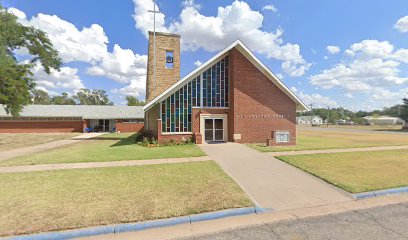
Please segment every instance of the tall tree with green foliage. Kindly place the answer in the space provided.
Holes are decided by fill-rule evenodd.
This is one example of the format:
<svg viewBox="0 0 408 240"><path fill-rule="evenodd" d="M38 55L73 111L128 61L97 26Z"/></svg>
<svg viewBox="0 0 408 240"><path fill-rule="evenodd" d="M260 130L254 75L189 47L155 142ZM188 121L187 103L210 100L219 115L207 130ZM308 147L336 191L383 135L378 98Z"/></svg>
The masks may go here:
<svg viewBox="0 0 408 240"><path fill-rule="evenodd" d="M109 99L108 95L107 95L105 90L97 89L90 90L88 89L81 89L81 90L77 92L77 94L73 96L74 99L78 101L80 105L113 105L113 104Z"/></svg>
<svg viewBox="0 0 408 240"><path fill-rule="evenodd" d="M138 100L136 97L132 96L126 96L127 105L130 106L144 106L145 104L145 102L143 101Z"/></svg>
<svg viewBox="0 0 408 240"><path fill-rule="evenodd" d="M31 102L30 92L35 86L31 70L34 64L38 62L42 65L46 73L50 73L51 69L59 70L62 64L61 60L58 56L58 52L54 48L46 33L33 27L24 26L18 22L17 17L7 11L0 4L0 104L4 105L7 112L14 116L18 116L23 106ZM32 57L27 64L18 62L14 54L15 49L26 48Z"/></svg>
<svg viewBox="0 0 408 240"><path fill-rule="evenodd" d="M76 104L75 100L71 97L67 95L69 94L65 92L58 96L54 96L52 99L52 104L59 105L76 105Z"/></svg>
<svg viewBox="0 0 408 240"><path fill-rule="evenodd" d="M404 98L403 100L403 104L400 110L400 114L399 117L404 120L404 121L408 123L408 98Z"/></svg>
<svg viewBox="0 0 408 240"><path fill-rule="evenodd" d="M48 105L52 103L52 99L47 92L44 91L39 89L33 89L31 92L31 102L32 104L43 105Z"/></svg>

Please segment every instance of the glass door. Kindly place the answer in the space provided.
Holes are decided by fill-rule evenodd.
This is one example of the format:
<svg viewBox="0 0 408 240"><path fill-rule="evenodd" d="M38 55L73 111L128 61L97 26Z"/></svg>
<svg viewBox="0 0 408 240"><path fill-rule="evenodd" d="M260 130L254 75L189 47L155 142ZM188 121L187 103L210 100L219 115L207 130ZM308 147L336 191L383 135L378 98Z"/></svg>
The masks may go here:
<svg viewBox="0 0 408 240"><path fill-rule="evenodd" d="M109 125L110 120L104 120L104 130L105 132L109 132L110 131L109 127L110 123Z"/></svg>
<svg viewBox="0 0 408 240"><path fill-rule="evenodd" d="M220 141L224 141L224 138L223 119L205 119L205 141L208 142Z"/></svg>

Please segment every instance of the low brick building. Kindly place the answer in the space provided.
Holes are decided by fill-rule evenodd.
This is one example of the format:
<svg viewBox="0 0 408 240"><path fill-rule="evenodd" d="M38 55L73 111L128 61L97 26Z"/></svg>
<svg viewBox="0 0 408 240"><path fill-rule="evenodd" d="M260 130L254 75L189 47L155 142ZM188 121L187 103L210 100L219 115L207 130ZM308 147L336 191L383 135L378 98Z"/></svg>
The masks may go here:
<svg viewBox="0 0 408 240"><path fill-rule="evenodd" d="M194 138L197 143L206 142L229 141L244 143L255 142L260 143L265 142L271 145L291 145L296 144L296 111L307 110L306 105L278 79L264 64L260 62L242 42L238 40L230 45L182 79L178 81L179 70L173 68L181 65L177 62L180 55L179 51L180 35L156 33L156 70L156 77L151 72L153 55L151 33L149 39L148 71L147 82L148 104L144 107L145 115L145 127L155 135L160 142L172 139ZM174 83L169 87L169 81ZM154 85L156 89L151 89Z"/></svg>
<svg viewBox="0 0 408 240"><path fill-rule="evenodd" d="M0 133L35 133L58 132L83 132L85 128L90 128L96 132L136 132L143 131L144 127L144 116L143 107L135 106L104 106L82 105L29 105L24 107L19 117L15 118L7 114L2 106L0 106Z"/></svg>

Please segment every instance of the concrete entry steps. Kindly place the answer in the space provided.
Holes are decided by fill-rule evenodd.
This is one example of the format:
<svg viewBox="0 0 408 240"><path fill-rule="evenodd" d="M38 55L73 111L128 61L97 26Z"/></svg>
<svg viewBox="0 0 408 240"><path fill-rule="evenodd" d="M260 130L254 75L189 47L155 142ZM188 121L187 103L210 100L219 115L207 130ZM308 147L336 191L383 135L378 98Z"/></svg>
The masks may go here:
<svg viewBox="0 0 408 240"><path fill-rule="evenodd" d="M347 201L353 198L352 195L292 166L289 165L267 154L261 153L244 145L233 143L227 143L223 144L204 144L200 146L207 155L220 165L222 169L234 179L257 205L263 208L270 208L274 210L283 210L308 207L330 204L331 203Z"/></svg>

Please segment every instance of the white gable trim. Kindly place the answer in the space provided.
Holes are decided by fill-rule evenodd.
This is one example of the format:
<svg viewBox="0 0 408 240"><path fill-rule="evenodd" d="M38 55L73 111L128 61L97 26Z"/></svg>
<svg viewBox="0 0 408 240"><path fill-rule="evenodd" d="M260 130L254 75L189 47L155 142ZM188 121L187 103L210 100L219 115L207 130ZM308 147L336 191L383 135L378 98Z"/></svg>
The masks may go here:
<svg viewBox="0 0 408 240"><path fill-rule="evenodd" d="M147 104L143 108L145 112L152 108L155 104L159 103L182 87L182 86L201 74L208 67L212 65L226 56L231 49L235 47L255 66L270 79L273 83L293 100L297 105L297 110L299 111L308 110L308 107L286 86L282 82L261 62L255 56L240 40L236 40L235 42L231 44L199 67L198 67L183 78Z"/></svg>

